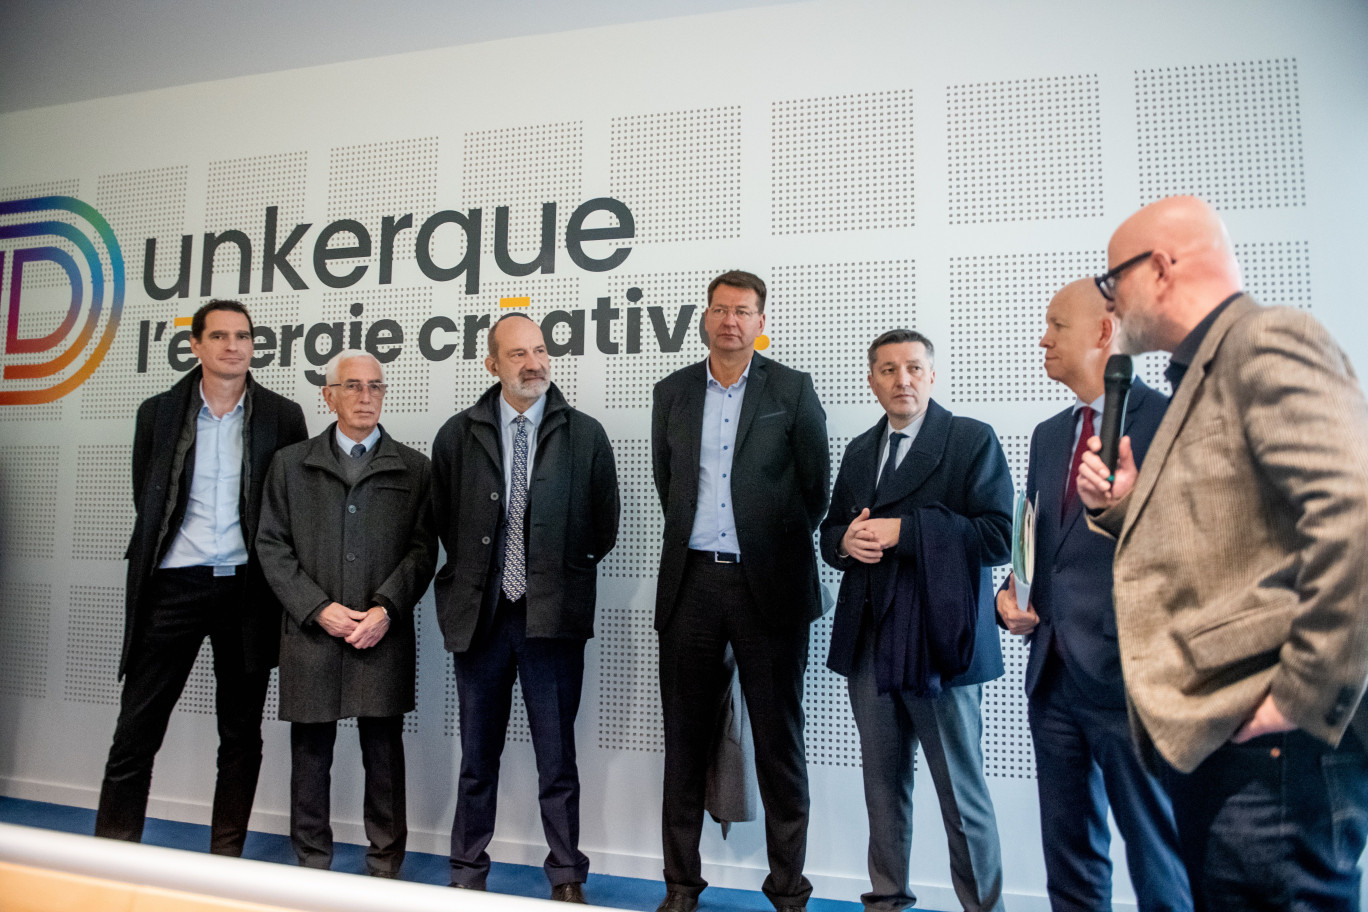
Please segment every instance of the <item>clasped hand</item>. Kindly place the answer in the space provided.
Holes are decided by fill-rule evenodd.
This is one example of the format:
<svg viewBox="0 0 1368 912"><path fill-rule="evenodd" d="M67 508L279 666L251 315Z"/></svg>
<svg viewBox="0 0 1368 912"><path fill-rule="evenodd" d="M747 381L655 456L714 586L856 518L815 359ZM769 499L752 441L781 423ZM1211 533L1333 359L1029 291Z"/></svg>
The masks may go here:
<svg viewBox="0 0 1368 912"><path fill-rule="evenodd" d="M893 547L898 543L901 529L901 518L870 518L869 508L864 508L859 515L849 526L843 536L840 546L843 552L861 562L871 564L878 563L881 559L884 551Z"/></svg>
<svg viewBox="0 0 1368 912"><path fill-rule="evenodd" d="M336 602L332 602L321 611L316 618L317 622L329 635L343 639L349 644L359 649L370 648L377 644L387 632L390 624L388 614L383 607L375 606L364 612L350 609Z"/></svg>

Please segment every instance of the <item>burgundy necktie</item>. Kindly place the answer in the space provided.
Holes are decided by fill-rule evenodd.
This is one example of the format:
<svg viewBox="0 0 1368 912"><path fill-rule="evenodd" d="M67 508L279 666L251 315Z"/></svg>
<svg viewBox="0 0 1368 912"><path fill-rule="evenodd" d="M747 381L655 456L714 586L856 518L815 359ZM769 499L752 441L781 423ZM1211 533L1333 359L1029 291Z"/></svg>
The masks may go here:
<svg viewBox="0 0 1368 912"><path fill-rule="evenodd" d="M1060 511L1061 523L1070 510L1077 498L1076 480L1084 453L1088 451L1088 441L1094 434L1094 410L1089 406L1083 406L1080 410L1082 417L1082 426L1077 445L1073 454Z"/></svg>

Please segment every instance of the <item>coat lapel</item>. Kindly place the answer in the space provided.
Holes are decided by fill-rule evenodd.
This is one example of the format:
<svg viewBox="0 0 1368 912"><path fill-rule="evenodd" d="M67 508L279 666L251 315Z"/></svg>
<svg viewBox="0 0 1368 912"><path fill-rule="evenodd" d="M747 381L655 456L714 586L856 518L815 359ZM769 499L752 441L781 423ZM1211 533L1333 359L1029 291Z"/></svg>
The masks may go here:
<svg viewBox="0 0 1368 912"><path fill-rule="evenodd" d="M680 435L690 449L686 464L695 467L699 465L701 449L701 433L708 378L706 360L695 364L690 372L683 377L682 395L678 406L681 412L677 426L688 431ZM697 471L692 474L692 485L697 485Z"/></svg>
<svg viewBox="0 0 1368 912"><path fill-rule="evenodd" d="M885 490L877 492L877 497L870 512L877 511L880 507L902 500L922 485L935 470L942 459L950 426L951 413L932 400L929 404L921 427L907 454L903 459ZM875 445L876 461L877 454L882 447L882 430L886 425L886 417L880 424L880 435ZM876 473L881 471L881 466L875 469Z"/></svg>
<svg viewBox="0 0 1368 912"><path fill-rule="evenodd" d="M1209 366L1231 326L1258 305L1245 294L1230 304L1211 327L1201 345L1179 388L1174 394L1152 442L1127 506L1124 524L1117 543L1119 548L1126 539L1153 491L1178 434L1185 424L1195 402L1198 392L1205 380Z"/></svg>
<svg viewBox="0 0 1368 912"><path fill-rule="evenodd" d="M1037 558L1038 566L1051 561L1061 542L1066 538L1081 512L1078 508L1067 509L1061 514L1063 495L1072 458L1073 432L1076 417L1071 409L1052 418L1038 439L1040 446L1036 459L1037 543L1043 535L1049 544L1049 554L1040 553Z"/></svg>
<svg viewBox="0 0 1368 912"><path fill-rule="evenodd" d="M767 359L757 353L752 358L747 376L736 438L736 448L739 453L744 445L745 439L764 398L767 376ZM700 412L699 425L701 426L702 417Z"/></svg>

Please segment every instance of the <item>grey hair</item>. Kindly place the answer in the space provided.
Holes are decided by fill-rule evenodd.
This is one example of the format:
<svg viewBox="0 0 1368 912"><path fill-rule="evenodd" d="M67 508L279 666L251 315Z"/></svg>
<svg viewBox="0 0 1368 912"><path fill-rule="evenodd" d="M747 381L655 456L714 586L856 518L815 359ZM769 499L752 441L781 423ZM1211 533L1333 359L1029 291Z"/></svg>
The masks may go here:
<svg viewBox="0 0 1368 912"><path fill-rule="evenodd" d="M333 356L328 362L325 369L326 383L331 384L336 383L339 370L342 364L346 361L359 357L369 358L375 362L381 374L381 380L384 380L384 367L374 355L367 351L356 349L344 349Z"/></svg>

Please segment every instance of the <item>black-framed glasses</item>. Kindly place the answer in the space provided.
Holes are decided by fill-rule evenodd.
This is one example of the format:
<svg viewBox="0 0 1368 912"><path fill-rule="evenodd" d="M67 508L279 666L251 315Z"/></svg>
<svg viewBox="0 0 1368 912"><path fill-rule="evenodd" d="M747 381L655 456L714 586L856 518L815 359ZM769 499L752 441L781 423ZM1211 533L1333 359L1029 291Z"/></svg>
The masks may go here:
<svg viewBox="0 0 1368 912"><path fill-rule="evenodd" d="M363 389L367 391L376 398L383 398L388 390L388 384L378 381L363 382L355 380L350 380L343 383L328 384L329 387L340 387L343 393L350 396L359 396Z"/></svg>
<svg viewBox="0 0 1368 912"><path fill-rule="evenodd" d="M1154 250L1149 250L1125 261L1101 275L1095 277L1094 282L1106 301L1115 301L1115 290L1120 277L1127 269L1144 261L1154 254Z"/></svg>

